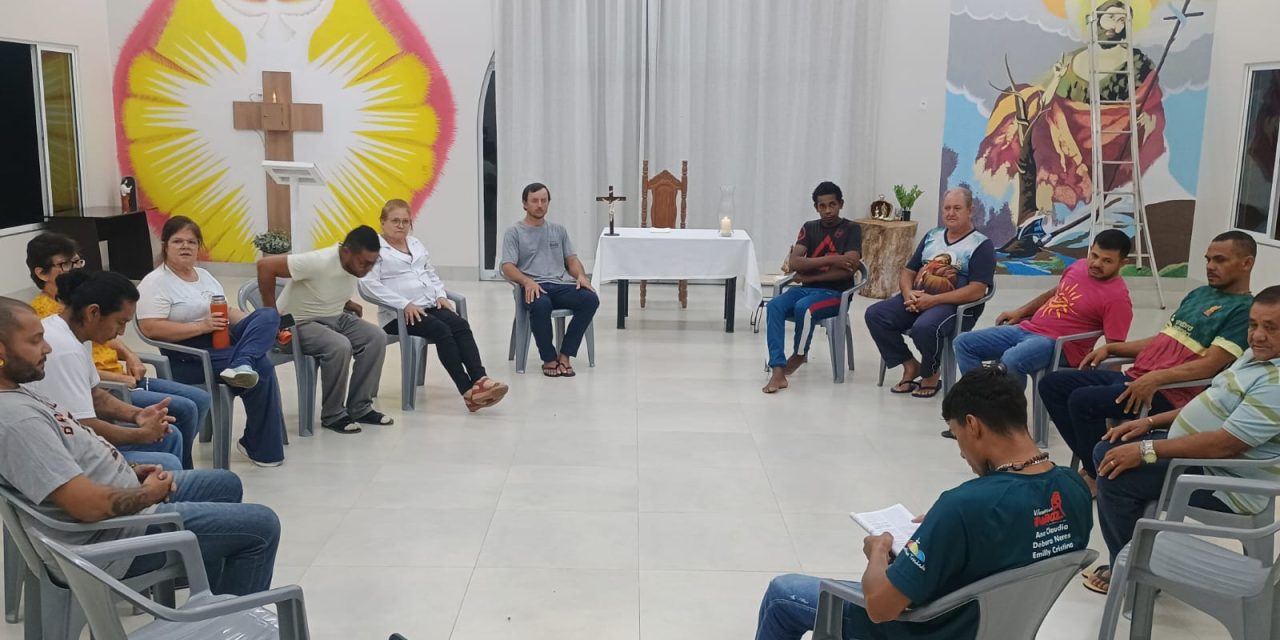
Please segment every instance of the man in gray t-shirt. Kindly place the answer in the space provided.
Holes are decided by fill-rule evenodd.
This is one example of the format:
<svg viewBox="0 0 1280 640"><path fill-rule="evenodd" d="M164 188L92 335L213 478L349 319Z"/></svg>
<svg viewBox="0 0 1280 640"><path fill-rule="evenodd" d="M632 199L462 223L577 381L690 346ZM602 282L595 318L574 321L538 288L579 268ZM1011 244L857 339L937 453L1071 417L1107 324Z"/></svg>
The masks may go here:
<svg viewBox="0 0 1280 640"><path fill-rule="evenodd" d="M522 201L526 216L506 231L503 241L501 270L507 279L524 288L523 307L529 314L531 328L543 364L542 371L547 377L571 377L575 375L571 363L599 305L599 300L563 226L545 221L550 199L548 187L540 183L533 183L523 188ZM557 309L567 309L573 313L558 353L552 335L551 312Z"/></svg>
<svg viewBox="0 0 1280 640"><path fill-rule="evenodd" d="M238 476L226 470L166 471L156 465L130 465L116 448L49 401L18 385L43 379L45 359L52 349L43 339L43 326L30 305L0 296L0 480L57 518L90 523L137 513L175 512L183 516L184 528L196 534L214 593L241 595L266 590L270 584L279 536L279 520L268 507L240 503L242 488ZM52 539L75 545L141 535L142 529L134 528L74 534L45 528L24 519L26 529L35 528ZM111 562L104 568L115 576L136 575L158 567L155 556L145 556L129 562ZM167 411L168 399L142 411L163 414Z"/></svg>

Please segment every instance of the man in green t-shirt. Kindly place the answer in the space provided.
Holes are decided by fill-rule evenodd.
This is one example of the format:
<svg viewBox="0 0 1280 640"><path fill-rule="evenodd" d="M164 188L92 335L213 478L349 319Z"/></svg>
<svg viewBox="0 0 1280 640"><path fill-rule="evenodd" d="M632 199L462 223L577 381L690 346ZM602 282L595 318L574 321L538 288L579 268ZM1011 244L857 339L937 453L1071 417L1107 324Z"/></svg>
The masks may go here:
<svg viewBox="0 0 1280 640"><path fill-rule="evenodd" d="M1112 561L1132 538L1134 527L1144 513L1147 504L1160 498L1170 458L1221 459L1227 458L1274 459L1280 456L1280 417L1274 408L1280 406L1280 286L1272 286L1259 293L1252 304L1248 324L1248 349L1230 368L1215 377L1212 384L1184 407L1112 427L1093 451L1098 471L1098 506L1100 526ZM1215 511L1254 514L1269 506L1265 496L1241 493L1197 491L1190 496L1190 505ZM1280 465L1268 468L1231 469L1203 466L1202 474L1263 480L1280 479ZM1100 567L1086 580L1087 588L1106 593L1110 577L1109 566Z"/></svg>
<svg viewBox="0 0 1280 640"><path fill-rule="evenodd" d="M1061 370L1047 374L1036 388L1048 413L1063 438L1082 463L1082 471L1091 485L1097 474L1092 455L1094 447L1108 429L1108 421L1131 419L1148 406L1153 414L1180 408L1203 388L1188 388L1157 391L1159 386L1214 377L1245 351L1249 309L1251 303L1250 276L1257 250L1256 240L1242 231L1229 231L1216 236L1206 251L1206 284L1189 292L1161 332L1151 337L1126 342L1105 344L1087 355L1076 370ZM1094 369L1097 364L1110 357L1136 358L1132 367L1124 372Z"/></svg>
<svg viewBox="0 0 1280 640"><path fill-rule="evenodd" d="M1054 556L1086 549L1092 527L1092 506L1087 487L1078 475L1049 461L1047 453L1041 453L1027 431L1026 399L1019 384L998 367L974 369L958 381L943 401L942 414L956 438L962 456L979 477L941 494L899 555L891 554L891 535L869 536L863 541L868 563L861 584L867 607L845 606L843 630L844 638L875 639L935 639L974 638L980 613L974 602L925 623L907 623L894 620L909 606L921 606L984 578ZM814 628L820 578L791 574L773 579L761 603L756 640L796 640Z"/></svg>

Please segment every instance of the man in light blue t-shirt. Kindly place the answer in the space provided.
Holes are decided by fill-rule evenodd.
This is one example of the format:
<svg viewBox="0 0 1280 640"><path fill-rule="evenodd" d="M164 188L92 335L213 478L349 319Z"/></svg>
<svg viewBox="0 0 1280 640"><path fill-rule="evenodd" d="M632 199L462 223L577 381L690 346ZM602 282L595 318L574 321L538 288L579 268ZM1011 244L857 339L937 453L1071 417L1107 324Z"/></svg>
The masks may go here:
<svg viewBox="0 0 1280 640"><path fill-rule="evenodd" d="M544 184L534 182L523 189L522 200L526 216L506 231L503 239L501 268L504 277L524 288L523 307L529 312L532 332L541 358L543 375L550 377L571 377L575 375L571 363L599 305L599 299L589 281L564 226L545 221L550 199L549 190ZM551 312L557 309L571 309L572 316L558 353L552 335Z"/></svg>

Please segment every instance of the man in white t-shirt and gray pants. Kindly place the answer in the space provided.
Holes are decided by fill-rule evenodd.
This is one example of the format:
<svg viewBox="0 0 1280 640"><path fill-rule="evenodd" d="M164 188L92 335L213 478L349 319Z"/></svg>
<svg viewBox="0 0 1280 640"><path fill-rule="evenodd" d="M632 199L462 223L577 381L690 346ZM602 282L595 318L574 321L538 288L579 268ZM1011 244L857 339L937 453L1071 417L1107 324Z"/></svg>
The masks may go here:
<svg viewBox="0 0 1280 640"><path fill-rule="evenodd" d="M294 331L301 343L303 353L320 360L322 399L321 423L324 428L345 434L359 433L362 429L355 424L390 425L393 420L374 409L372 399L377 390L387 342L386 333L379 327L361 319L362 307L351 300L356 291L357 281L372 269L380 255L379 237L372 228L362 225L351 231L340 245L305 253L266 257L257 263L258 282L264 306L276 306L282 315L291 314L296 324ZM290 278L277 304L275 296L277 278ZM352 359L355 363L349 377L347 362Z"/></svg>

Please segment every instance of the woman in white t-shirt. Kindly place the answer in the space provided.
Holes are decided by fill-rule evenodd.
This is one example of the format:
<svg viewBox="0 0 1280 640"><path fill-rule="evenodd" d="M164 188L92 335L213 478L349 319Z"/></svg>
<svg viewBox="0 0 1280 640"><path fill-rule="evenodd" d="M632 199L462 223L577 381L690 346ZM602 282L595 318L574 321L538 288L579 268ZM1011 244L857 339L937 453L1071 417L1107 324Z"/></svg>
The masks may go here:
<svg viewBox="0 0 1280 640"><path fill-rule="evenodd" d="M403 200L395 199L387 202L381 213L381 241L380 258L369 273L360 280L360 289L365 296L402 310L396 313L383 309L379 311L379 322L389 334L397 334L399 322L407 322L407 333L430 340L468 408L472 412L495 404L506 395L508 386L487 377L471 328L467 321L456 313L422 243L410 234L412 223L409 204Z"/></svg>
<svg viewBox="0 0 1280 640"><path fill-rule="evenodd" d="M174 216L162 228L161 265L138 284L141 297L137 307L140 329L148 338L208 349L214 370L220 372L219 377L241 397L247 413L246 433L237 443L237 448L257 466L275 467L283 463L283 418L279 389L272 362L267 355L274 346L280 323L278 312L272 308L261 308L248 315L229 304L227 314L212 313L210 303L214 295L226 296L223 286L207 271L196 266L203 239L198 224L184 216ZM176 380L189 383L203 383L198 358L167 350ZM229 327L231 348L213 349L213 333Z"/></svg>

